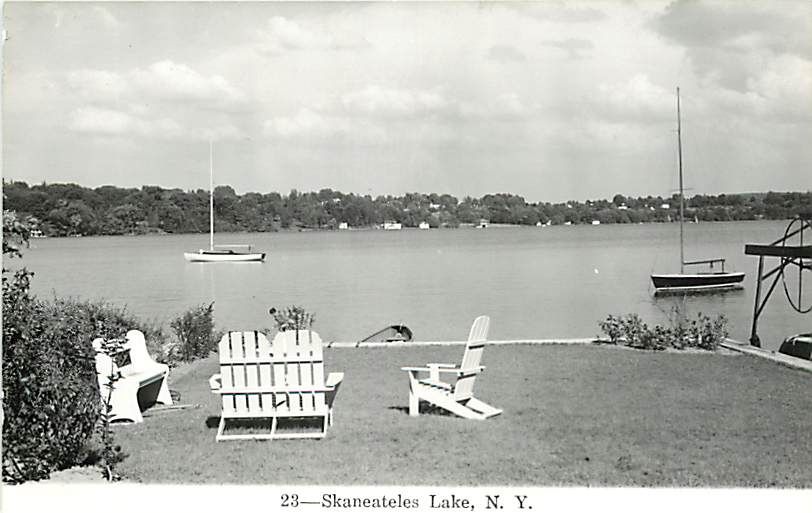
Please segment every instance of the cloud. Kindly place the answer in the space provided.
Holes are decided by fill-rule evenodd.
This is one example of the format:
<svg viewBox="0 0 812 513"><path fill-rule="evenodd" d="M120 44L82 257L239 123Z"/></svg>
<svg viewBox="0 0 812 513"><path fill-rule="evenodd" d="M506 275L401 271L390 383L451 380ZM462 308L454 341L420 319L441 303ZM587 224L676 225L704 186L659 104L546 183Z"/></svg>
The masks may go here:
<svg viewBox="0 0 812 513"><path fill-rule="evenodd" d="M600 21L608 17L604 12L589 5L578 5L578 2L565 1L554 1L550 0L543 2L519 2L503 4L505 6L518 12L541 21L569 23L584 23Z"/></svg>
<svg viewBox="0 0 812 513"><path fill-rule="evenodd" d="M245 95L233 86L224 78L218 75L206 76L183 64L178 64L168 60L164 60L151 65L146 69L136 69L128 73L136 90L155 98L167 100L188 100L204 102L211 102L221 105L239 103L245 101Z"/></svg>
<svg viewBox="0 0 812 513"><path fill-rule="evenodd" d="M151 120L140 118L129 113L111 109L88 106L75 109L71 114L68 128L73 131L82 133L98 135L123 135L132 134L151 137L164 137L173 138L182 136L184 132L180 124L170 118L163 118Z"/></svg>
<svg viewBox="0 0 812 513"><path fill-rule="evenodd" d="M69 100L79 100L79 104L69 114L68 128L72 131L99 135L199 139L231 139L241 137L243 132L232 123L233 115L239 113L247 100L245 95L220 75L205 75L184 64L163 60L145 67L119 72L94 69L73 70L62 74L62 82L68 86Z"/></svg>
<svg viewBox="0 0 812 513"><path fill-rule="evenodd" d="M164 60L152 64L146 68L137 68L122 73L103 70L84 69L67 72L65 76L67 84L78 94L85 98L103 101L138 100L189 101L209 104L220 107L244 103L246 99L245 95L220 75L204 75L186 65Z"/></svg>
<svg viewBox="0 0 812 513"><path fill-rule="evenodd" d="M640 123L656 123L675 119L675 106L676 98L674 90L666 89L653 83L646 74L639 73L634 75L625 81L599 85L595 95L585 99L580 106L582 115L597 119L613 122Z"/></svg>
<svg viewBox="0 0 812 513"><path fill-rule="evenodd" d="M343 106L349 111L373 116L386 117L408 117L434 115L448 111L450 104L441 93L435 91L388 88L372 85L361 90L345 94L341 99Z"/></svg>
<svg viewBox="0 0 812 513"><path fill-rule="evenodd" d="M348 132L348 126L343 122L333 119L328 118L307 108L303 108L298 111L296 115L289 117L278 117L265 121L264 126L265 133L272 136L277 136L285 138L301 137L331 137Z"/></svg>
<svg viewBox="0 0 812 513"><path fill-rule="evenodd" d="M769 4L754 2L739 3L733 2L700 2L684 0L679 0L672 3L660 17L654 20L654 27L661 35L690 47L711 47L722 46L732 49L739 48L745 51L754 47L768 48L777 53L796 53L808 56L812 55L812 42L808 36L808 27L804 20L809 20L812 15L812 6L799 2L782 3L781 9L773 9Z"/></svg>
<svg viewBox="0 0 812 513"><path fill-rule="evenodd" d="M368 41L351 33L336 31L318 31L304 27L296 22L280 16L275 16L269 20L265 29L259 32L257 36L260 42L260 52L275 55L293 51L336 50L352 50L369 46Z"/></svg>
<svg viewBox="0 0 812 513"><path fill-rule="evenodd" d="M685 1L680 0L670 4L663 14L653 19L651 25L656 32L666 39L684 46L695 70L702 77L718 83L724 87L744 91L748 83L778 56L792 55L812 61L812 40L809 36L809 21L812 17L812 4L800 2L782 2L780 10L770 3L703 2Z"/></svg>
<svg viewBox="0 0 812 513"><path fill-rule="evenodd" d="M122 74L103 70L92 70L85 69L81 70L70 71L66 75L66 81L69 87L82 97L90 100L103 101L113 101L118 100L132 93L132 88L130 83Z"/></svg>
<svg viewBox="0 0 812 513"><path fill-rule="evenodd" d="M93 11L104 26L109 29L116 29L121 28L122 24L107 8L97 5L93 6Z"/></svg>
<svg viewBox="0 0 812 513"><path fill-rule="evenodd" d="M581 58L588 52L594 48L594 46L592 42L588 40L579 38L567 38L569 39L553 40L546 40L542 43L543 45L560 49L566 52L569 58L576 59Z"/></svg>
<svg viewBox="0 0 812 513"><path fill-rule="evenodd" d="M500 63L519 62L523 62L527 60L524 54L512 46L501 45L497 45L488 49L487 57Z"/></svg>

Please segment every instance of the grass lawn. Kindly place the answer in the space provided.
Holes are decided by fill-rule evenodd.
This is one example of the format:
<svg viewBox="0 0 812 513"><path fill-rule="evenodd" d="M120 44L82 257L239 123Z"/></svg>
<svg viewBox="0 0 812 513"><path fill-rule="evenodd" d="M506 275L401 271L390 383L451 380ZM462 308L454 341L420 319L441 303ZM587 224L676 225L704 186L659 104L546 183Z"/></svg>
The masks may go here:
<svg viewBox="0 0 812 513"><path fill-rule="evenodd" d="M216 355L185 368L169 384L183 395L180 403L201 405L197 408L153 413L142 424L116 427L116 438L129 456L118 468L126 480L148 483L318 484L347 485L441 485L617 486L808 487L812 481L812 403L810 374L746 355L653 353L605 346L488 346L483 357L488 369L477 379L475 395L505 412L485 421L472 421L435 413L408 417L408 379L399 367L434 362L458 362L464 348L431 346L405 348L325 349L326 370L346 373L335 404L335 423L323 440L214 441L220 411L219 397L209 392L207 379L218 370Z"/></svg>

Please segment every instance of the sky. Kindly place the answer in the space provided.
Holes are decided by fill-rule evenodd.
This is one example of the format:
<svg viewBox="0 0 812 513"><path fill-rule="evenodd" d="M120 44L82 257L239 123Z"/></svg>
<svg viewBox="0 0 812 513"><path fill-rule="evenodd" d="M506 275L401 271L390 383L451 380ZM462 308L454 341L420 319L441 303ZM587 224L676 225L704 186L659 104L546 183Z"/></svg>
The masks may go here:
<svg viewBox="0 0 812 513"><path fill-rule="evenodd" d="M533 202L612 198L614 194L668 196L677 190L676 87L680 87L683 155L686 195L812 189L812 3L805 1L604 1L577 2L271 3L5 3L3 62L3 178L34 183L69 182L91 187L108 184L122 187L209 188L209 140L213 143L215 184L231 185L237 193L331 189L361 194L448 193L460 197L502 192L518 194Z"/></svg>

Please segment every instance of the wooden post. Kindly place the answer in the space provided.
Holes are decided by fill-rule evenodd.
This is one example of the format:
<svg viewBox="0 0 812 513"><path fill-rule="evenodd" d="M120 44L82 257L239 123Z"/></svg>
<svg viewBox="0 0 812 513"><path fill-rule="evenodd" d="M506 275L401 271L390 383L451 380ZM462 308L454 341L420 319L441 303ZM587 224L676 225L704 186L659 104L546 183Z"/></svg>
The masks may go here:
<svg viewBox="0 0 812 513"><path fill-rule="evenodd" d="M752 329L751 329L750 344L756 347L761 347L760 340L757 334L757 329L762 280L764 256L759 256L758 272L754 305Z"/></svg>

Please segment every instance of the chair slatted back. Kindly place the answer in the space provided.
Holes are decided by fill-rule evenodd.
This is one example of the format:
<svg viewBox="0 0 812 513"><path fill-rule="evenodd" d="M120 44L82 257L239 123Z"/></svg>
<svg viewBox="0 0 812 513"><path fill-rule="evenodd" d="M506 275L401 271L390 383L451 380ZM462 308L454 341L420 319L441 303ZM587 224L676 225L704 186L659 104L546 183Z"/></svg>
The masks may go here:
<svg viewBox="0 0 812 513"><path fill-rule="evenodd" d="M271 345L262 333L255 331L227 332L219 343L220 372L223 389L235 392L222 395L223 411L225 415L253 414L271 410L273 406L273 395L269 390L273 385L271 367Z"/></svg>
<svg viewBox="0 0 812 513"><path fill-rule="evenodd" d="M460 401L470 399L473 395L473 390L476 374L466 374L465 371L471 371L480 366L483 352L486 345L490 320L488 316L479 316L474 321L470 330L468 340L460 368L462 373L458 378L454 390L454 396L455 400Z"/></svg>
<svg viewBox="0 0 812 513"><path fill-rule="evenodd" d="M286 389L284 401L279 407L292 416L299 414L306 416L324 412L326 408L324 385L324 371L322 341L318 333L310 330L291 330L280 332L274 337L272 347L274 380L277 385Z"/></svg>
<svg viewBox="0 0 812 513"><path fill-rule="evenodd" d="M134 370L139 371L146 370L154 363L148 352L144 334L138 330L131 330L126 333L126 341L123 348L129 351L130 364Z"/></svg>

